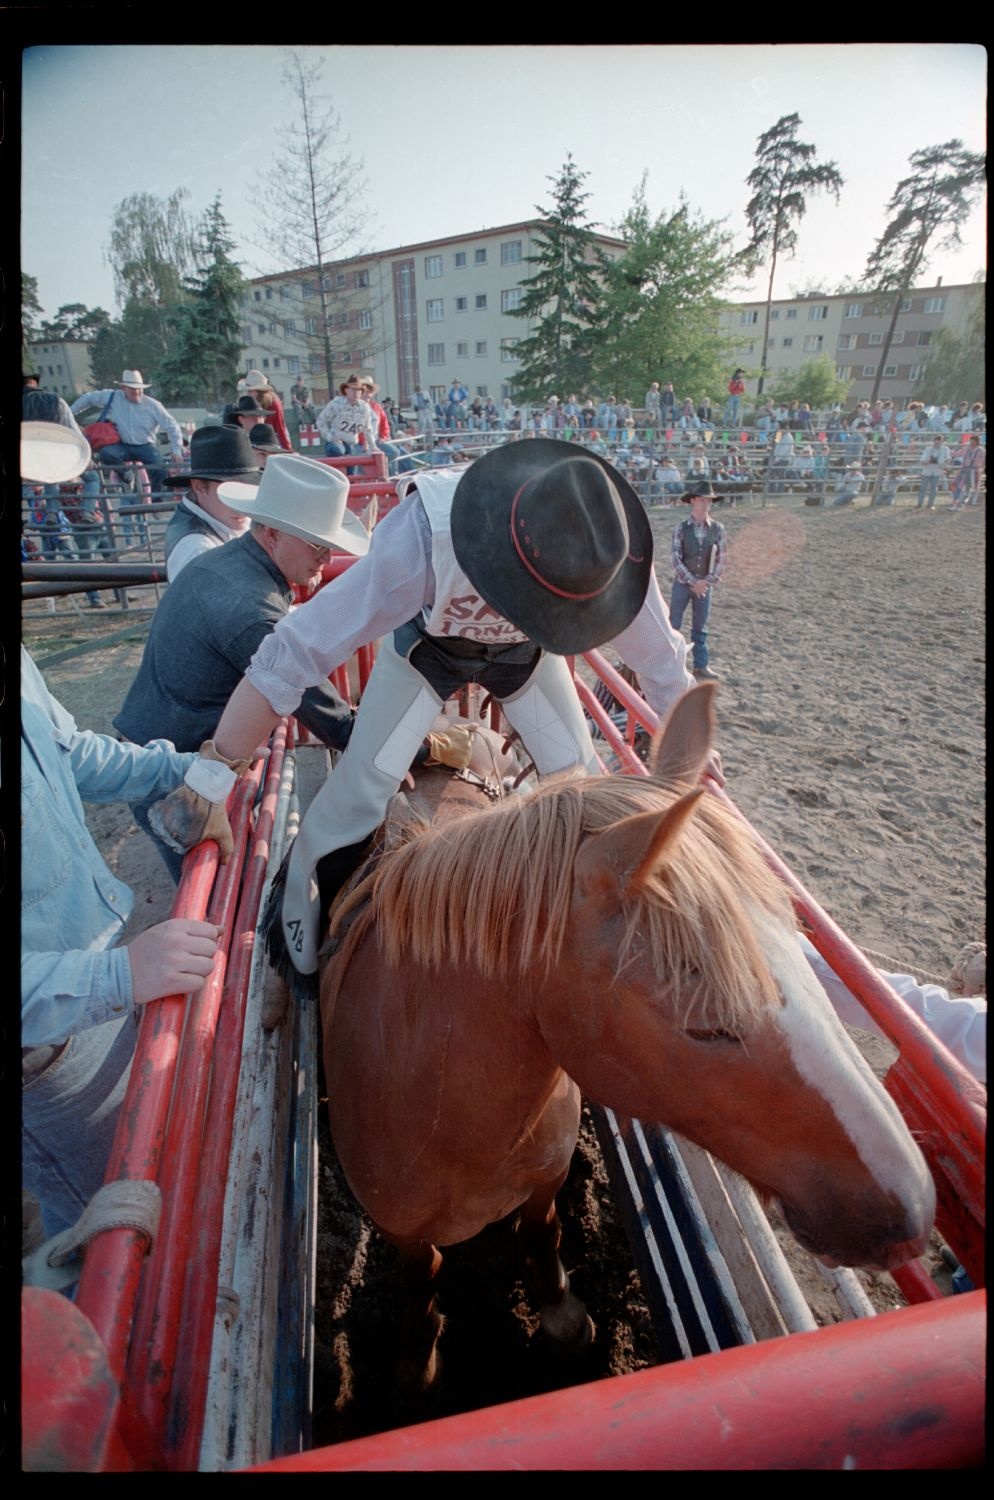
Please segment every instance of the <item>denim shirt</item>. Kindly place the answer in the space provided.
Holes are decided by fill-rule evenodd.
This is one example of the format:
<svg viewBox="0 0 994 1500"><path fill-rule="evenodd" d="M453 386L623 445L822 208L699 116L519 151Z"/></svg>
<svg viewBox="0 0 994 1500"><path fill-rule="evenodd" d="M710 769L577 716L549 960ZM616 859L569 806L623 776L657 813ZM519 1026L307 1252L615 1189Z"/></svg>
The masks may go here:
<svg viewBox="0 0 994 1500"><path fill-rule="evenodd" d="M133 892L110 872L86 827L82 801L102 803L166 794L177 785L196 755L178 753L164 740L144 748L121 744L109 736L78 730L70 714L50 695L35 662L21 649L21 878L22 894L21 1023L23 1047L63 1042L75 1033L122 1017L134 1008L128 950L114 946L133 908Z"/></svg>

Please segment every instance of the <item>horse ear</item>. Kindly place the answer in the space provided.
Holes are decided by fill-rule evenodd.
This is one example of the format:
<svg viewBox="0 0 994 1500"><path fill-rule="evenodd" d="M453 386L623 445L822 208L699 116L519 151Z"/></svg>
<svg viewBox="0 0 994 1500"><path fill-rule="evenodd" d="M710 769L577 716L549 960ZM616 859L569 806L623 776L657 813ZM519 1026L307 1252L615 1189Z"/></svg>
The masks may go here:
<svg viewBox="0 0 994 1500"><path fill-rule="evenodd" d="M617 893L619 882L626 891L633 892L643 885L674 848L682 830L704 792L704 787L698 787L679 799L661 815L655 810L628 817L586 840L578 854L575 871L579 884L589 890L596 883L608 891Z"/></svg>
<svg viewBox="0 0 994 1500"><path fill-rule="evenodd" d="M673 785L692 784L698 779L711 754L716 724L714 707L715 683L701 683L678 699L664 722L655 732L650 750L649 767L654 776Z"/></svg>

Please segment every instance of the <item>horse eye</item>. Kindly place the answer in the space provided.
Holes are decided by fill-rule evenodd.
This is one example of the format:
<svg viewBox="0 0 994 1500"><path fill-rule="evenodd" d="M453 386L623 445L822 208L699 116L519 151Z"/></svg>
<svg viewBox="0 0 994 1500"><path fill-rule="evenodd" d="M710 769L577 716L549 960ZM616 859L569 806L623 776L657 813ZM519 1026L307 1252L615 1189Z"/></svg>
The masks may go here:
<svg viewBox="0 0 994 1500"><path fill-rule="evenodd" d="M734 1033L721 1029L689 1029L685 1034L694 1040L704 1042L723 1042L741 1045L741 1038Z"/></svg>

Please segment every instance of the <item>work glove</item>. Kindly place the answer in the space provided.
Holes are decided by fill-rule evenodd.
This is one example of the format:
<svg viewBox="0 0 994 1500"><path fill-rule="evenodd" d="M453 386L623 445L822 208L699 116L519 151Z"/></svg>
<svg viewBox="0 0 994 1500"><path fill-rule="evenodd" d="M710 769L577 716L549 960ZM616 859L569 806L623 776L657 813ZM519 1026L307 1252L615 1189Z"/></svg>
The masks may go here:
<svg viewBox="0 0 994 1500"><path fill-rule="evenodd" d="M184 853L205 839L214 839L218 844L221 864L226 864L233 853L233 839L226 811L227 799L238 778L247 771L251 763L249 759L227 760L217 752L212 739L201 745L198 759L190 766L181 785L150 808L148 816L150 826L169 848Z"/></svg>
<svg viewBox="0 0 994 1500"><path fill-rule="evenodd" d="M428 754L425 766L444 765L461 770L467 767L471 759L473 738L476 732L476 723L465 725L456 723L442 733L430 732L427 737Z"/></svg>

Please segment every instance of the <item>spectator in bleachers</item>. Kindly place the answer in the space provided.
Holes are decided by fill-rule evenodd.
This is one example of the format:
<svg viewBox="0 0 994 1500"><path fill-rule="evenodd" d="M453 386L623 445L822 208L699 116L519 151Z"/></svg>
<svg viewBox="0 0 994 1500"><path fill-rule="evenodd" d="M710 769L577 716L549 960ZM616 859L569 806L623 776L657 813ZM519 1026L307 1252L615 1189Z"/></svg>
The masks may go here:
<svg viewBox="0 0 994 1500"><path fill-rule="evenodd" d="M712 409L712 404L709 397L703 396L698 405L696 411L700 429L706 433L712 433L715 428L715 421Z"/></svg>
<svg viewBox="0 0 994 1500"><path fill-rule="evenodd" d="M945 404L941 404L931 415L928 420L928 431L944 434L949 430L949 407Z"/></svg>
<svg viewBox="0 0 994 1500"><path fill-rule="evenodd" d="M465 424L465 410L469 395L468 390L459 378L455 376L448 392L446 410L446 423L448 430L453 431L463 428Z"/></svg>
<svg viewBox="0 0 994 1500"><path fill-rule="evenodd" d="M855 425L851 425L848 437L847 451L853 461L860 462L868 437L868 429L865 422L859 421Z"/></svg>
<svg viewBox="0 0 994 1500"><path fill-rule="evenodd" d="M698 442L691 448L688 456L687 477L690 478L691 472L696 464L697 468L693 471L698 474L702 473L706 476L710 476L710 462L704 445Z"/></svg>
<svg viewBox="0 0 994 1500"><path fill-rule="evenodd" d="M583 429L588 430L593 429L596 423L597 417L596 409L592 399L588 397L584 402L580 412L580 424Z"/></svg>
<svg viewBox="0 0 994 1500"><path fill-rule="evenodd" d="M879 507L894 507L896 503L896 498L900 477L900 470L891 465L886 471L881 481L878 493L872 501L873 505Z"/></svg>
<svg viewBox="0 0 994 1500"><path fill-rule="evenodd" d="M802 403L799 408L796 418L796 425L798 429L803 432L810 432L813 428L813 416L809 403Z"/></svg>
<svg viewBox="0 0 994 1500"><path fill-rule="evenodd" d="M915 508L934 508L937 495L942 484L951 461L951 452L949 447L943 440L941 435L938 431L921 455L919 470L921 479Z"/></svg>
<svg viewBox="0 0 994 1500"><path fill-rule="evenodd" d="M388 472L392 477L398 473L413 472L415 465L401 445L394 441L390 422L384 407L375 399L380 388L369 374L362 376L360 382L361 397L369 407L373 415L376 433L377 446L388 457Z"/></svg>
<svg viewBox="0 0 994 1500"><path fill-rule="evenodd" d="M660 386L658 381L653 381L645 394L643 405L646 412L647 425L652 428L658 427L660 419Z"/></svg>
<svg viewBox="0 0 994 1500"><path fill-rule="evenodd" d="M317 428L325 443L325 456L338 457L354 454L375 452L378 448L376 419L367 402L362 399L362 387L360 377L353 373L340 386L339 395L328 402L318 416Z"/></svg>
<svg viewBox="0 0 994 1500"><path fill-rule="evenodd" d="M663 453L655 470L653 477L655 491L664 503L671 503L673 498L683 492L683 477L672 455L668 453Z"/></svg>
<svg viewBox="0 0 994 1500"><path fill-rule="evenodd" d="M617 400L612 393L602 404L598 414L598 425L608 444L613 446L617 443L618 431Z"/></svg>
<svg viewBox="0 0 994 1500"><path fill-rule="evenodd" d="M671 429L676 425L677 409L677 400L672 383L667 381L660 394L660 424L665 429Z"/></svg>
<svg viewBox="0 0 994 1500"><path fill-rule="evenodd" d="M497 406L492 397L488 395L484 403L483 410L483 414L485 425L485 430L490 431L497 431L500 424L500 415Z"/></svg>
<svg viewBox="0 0 994 1500"><path fill-rule="evenodd" d="M504 431L511 430L511 423L516 411L513 403L509 398L505 397L502 401L499 413L499 422L500 430Z"/></svg>
<svg viewBox="0 0 994 1500"><path fill-rule="evenodd" d="M593 452L603 457L607 457L608 448L606 443L601 436L598 429L594 428L589 430L589 436L586 446Z"/></svg>
<svg viewBox="0 0 994 1500"><path fill-rule="evenodd" d="M742 413L742 401L745 391L742 368L737 366L728 384L728 398L726 402L723 421L732 426L740 425Z"/></svg>
<svg viewBox="0 0 994 1500"><path fill-rule="evenodd" d="M256 368L248 371L245 377L245 393L250 396L254 396L264 409L264 419L274 430L281 448L288 453L293 451L292 445L286 423L282 401L264 373Z"/></svg>
<svg viewBox="0 0 994 1500"><path fill-rule="evenodd" d="M970 409L970 413L972 421L972 430L978 432L984 432L986 428L986 417L983 404L978 401L973 404Z"/></svg>
<svg viewBox="0 0 994 1500"><path fill-rule="evenodd" d="M980 485L986 463L986 450L981 446L979 434L973 433L969 438L952 491L952 510L978 504Z"/></svg>
<svg viewBox="0 0 994 1500"><path fill-rule="evenodd" d="M774 410L771 402L767 401L757 411L755 417L755 425L757 440L761 445L768 442L769 433L775 424Z"/></svg>

